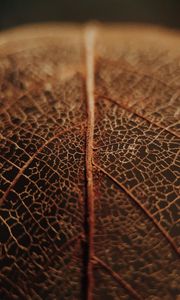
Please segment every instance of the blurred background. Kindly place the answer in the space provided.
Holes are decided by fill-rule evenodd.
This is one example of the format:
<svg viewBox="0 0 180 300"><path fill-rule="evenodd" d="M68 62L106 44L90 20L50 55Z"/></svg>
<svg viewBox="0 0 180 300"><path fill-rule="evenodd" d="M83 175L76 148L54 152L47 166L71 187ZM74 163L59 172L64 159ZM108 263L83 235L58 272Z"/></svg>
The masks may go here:
<svg viewBox="0 0 180 300"><path fill-rule="evenodd" d="M107 21L112 22L135 22L159 24L170 27L180 28L180 0L80 0L28 0L0 0L0 30L13 27L17 25L35 22L56 21L70 21L83 22L91 20Z"/></svg>

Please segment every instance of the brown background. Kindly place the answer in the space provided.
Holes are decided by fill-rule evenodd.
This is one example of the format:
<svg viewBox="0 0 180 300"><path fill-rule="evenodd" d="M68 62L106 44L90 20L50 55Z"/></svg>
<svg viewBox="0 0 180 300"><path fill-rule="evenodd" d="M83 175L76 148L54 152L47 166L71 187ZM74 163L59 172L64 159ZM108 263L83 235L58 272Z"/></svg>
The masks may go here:
<svg viewBox="0 0 180 300"><path fill-rule="evenodd" d="M0 0L0 29L7 28L26 23L52 21L73 21L82 22L90 20L110 21L129 22L138 22L159 24L172 27L180 28L180 0L30 0L32 1L24 0Z"/></svg>

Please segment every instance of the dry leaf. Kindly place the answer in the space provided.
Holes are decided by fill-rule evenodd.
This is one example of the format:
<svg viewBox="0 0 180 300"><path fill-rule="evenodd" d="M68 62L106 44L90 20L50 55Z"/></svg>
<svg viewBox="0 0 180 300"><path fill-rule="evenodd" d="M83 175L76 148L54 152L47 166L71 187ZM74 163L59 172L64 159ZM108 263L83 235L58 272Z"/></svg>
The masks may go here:
<svg viewBox="0 0 180 300"><path fill-rule="evenodd" d="M171 300L178 299L179 292L179 255L180 233L178 225L178 196L179 192L178 171L180 80L180 41L179 34L161 29L127 26L103 26L45 25L41 27L33 26L1 33L0 38L0 166L1 170L0 199L0 243L1 262L0 277L0 299L6 300L29 299L122 299Z"/></svg>

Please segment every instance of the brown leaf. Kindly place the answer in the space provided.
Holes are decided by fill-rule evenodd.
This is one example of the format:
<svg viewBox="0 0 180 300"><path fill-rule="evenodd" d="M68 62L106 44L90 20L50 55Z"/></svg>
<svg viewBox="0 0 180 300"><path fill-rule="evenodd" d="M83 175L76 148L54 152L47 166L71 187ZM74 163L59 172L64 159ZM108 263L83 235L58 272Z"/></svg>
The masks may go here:
<svg viewBox="0 0 180 300"><path fill-rule="evenodd" d="M0 165L1 170L0 185L0 266L0 299L6 300L29 299L124 299L173 300L179 298L179 251L180 239L178 207L179 185L178 178L180 81L180 43L179 34L156 28L125 26L101 26L45 25L40 27L35 25L2 33L0 37Z"/></svg>

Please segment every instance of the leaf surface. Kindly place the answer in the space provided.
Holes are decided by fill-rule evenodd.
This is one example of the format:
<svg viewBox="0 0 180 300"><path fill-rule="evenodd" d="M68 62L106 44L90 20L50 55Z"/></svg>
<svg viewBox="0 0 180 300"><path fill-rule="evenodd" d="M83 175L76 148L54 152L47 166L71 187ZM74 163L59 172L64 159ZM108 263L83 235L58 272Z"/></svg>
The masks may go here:
<svg viewBox="0 0 180 300"><path fill-rule="evenodd" d="M46 25L42 27L33 26L2 33L0 39L0 166L1 170L0 185L0 264L0 299L6 299L126 299L179 299L179 250L180 238L178 207L179 185L179 113L180 39L177 33L154 28L89 25L85 28L67 25L55 26Z"/></svg>

